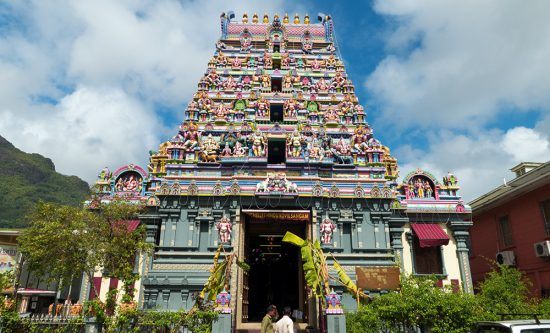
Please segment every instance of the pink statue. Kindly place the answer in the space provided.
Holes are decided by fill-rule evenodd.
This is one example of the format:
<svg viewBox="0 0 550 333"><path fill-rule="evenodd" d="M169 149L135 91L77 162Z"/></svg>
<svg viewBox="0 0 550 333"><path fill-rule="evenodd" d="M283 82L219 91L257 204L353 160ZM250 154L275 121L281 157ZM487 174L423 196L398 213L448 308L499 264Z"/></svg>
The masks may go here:
<svg viewBox="0 0 550 333"><path fill-rule="evenodd" d="M336 225L329 218L325 218L322 222L320 226L321 240L323 244L331 244L332 240L332 235L336 228Z"/></svg>
<svg viewBox="0 0 550 333"><path fill-rule="evenodd" d="M232 62L232 68L235 69L241 69L242 65L242 64L241 60L237 57L235 57Z"/></svg>
<svg viewBox="0 0 550 333"><path fill-rule="evenodd" d="M230 243L231 239L232 225L231 221L227 216L223 216L217 224L216 227L218 231L219 239L221 243Z"/></svg>

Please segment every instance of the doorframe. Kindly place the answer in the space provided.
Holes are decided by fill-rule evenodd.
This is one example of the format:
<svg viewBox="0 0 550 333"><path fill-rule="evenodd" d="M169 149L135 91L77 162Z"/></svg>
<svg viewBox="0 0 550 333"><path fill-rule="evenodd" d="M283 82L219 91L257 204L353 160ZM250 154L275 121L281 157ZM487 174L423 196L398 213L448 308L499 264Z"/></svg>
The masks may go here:
<svg viewBox="0 0 550 333"><path fill-rule="evenodd" d="M311 241L313 233L312 227L316 212L312 209L307 210L277 209L242 209L241 207L240 211L238 245L237 243L238 255L239 258L245 258L245 248L244 243L246 239L246 213L260 212L275 213L309 213L309 218L305 223L305 234L307 239ZM242 281L237 287L237 304L235 313L236 317L236 330L259 330L262 324L258 322L242 322L243 290L244 283L243 282L244 269L238 268L237 281ZM298 324L300 330L304 330L306 326L311 325L312 319L308 312L308 322ZM301 292L299 296L299 302L305 303L304 301L307 296L304 292ZM311 299L308 303L308 309L303 309L310 312L311 306L315 307L315 303L312 304ZM301 290L304 290L303 279L300 279ZM298 268L303 277L303 272L301 267Z"/></svg>

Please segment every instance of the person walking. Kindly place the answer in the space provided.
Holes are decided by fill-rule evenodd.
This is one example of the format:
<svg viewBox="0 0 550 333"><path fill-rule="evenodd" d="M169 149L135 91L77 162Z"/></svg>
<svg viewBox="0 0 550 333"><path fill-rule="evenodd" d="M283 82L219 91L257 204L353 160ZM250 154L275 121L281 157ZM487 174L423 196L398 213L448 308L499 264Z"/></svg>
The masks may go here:
<svg viewBox="0 0 550 333"><path fill-rule="evenodd" d="M283 311L283 316L275 325L275 333L294 333L296 332L293 321L290 317L292 312L290 307L285 307Z"/></svg>
<svg viewBox="0 0 550 333"><path fill-rule="evenodd" d="M274 333L274 327L273 323L277 318L278 312L277 314L277 309L275 305L269 305L267 308L267 312L262 321L260 333Z"/></svg>

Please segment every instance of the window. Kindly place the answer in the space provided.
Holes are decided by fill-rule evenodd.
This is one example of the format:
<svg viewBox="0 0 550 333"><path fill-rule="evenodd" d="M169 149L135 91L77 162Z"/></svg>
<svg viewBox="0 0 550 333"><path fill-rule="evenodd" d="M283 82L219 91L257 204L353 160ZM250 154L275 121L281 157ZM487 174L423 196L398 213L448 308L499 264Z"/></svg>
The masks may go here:
<svg viewBox="0 0 550 333"><path fill-rule="evenodd" d="M510 227L509 220L508 216L504 216L500 218L498 223L500 235L501 244L505 247L507 247L513 245L512 231Z"/></svg>
<svg viewBox="0 0 550 333"><path fill-rule="evenodd" d="M271 90L275 92L279 92L281 91L282 83L282 78L272 77L271 80Z"/></svg>
<svg viewBox="0 0 550 333"><path fill-rule="evenodd" d="M268 143L268 163L271 164L281 164L286 162L286 144L285 140L269 140Z"/></svg>
<svg viewBox="0 0 550 333"><path fill-rule="evenodd" d="M550 235L550 199L544 201L540 203L542 214L542 215L546 232L547 235Z"/></svg>
<svg viewBox="0 0 550 333"><path fill-rule="evenodd" d="M283 105L281 104L271 104L270 107L270 121L274 123L275 122L283 122L284 118L283 113Z"/></svg>
<svg viewBox="0 0 550 333"><path fill-rule="evenodd" d="M441 246L421 247L417 236L414 236L413 243L413 249L415 269L415 274L444 274L443 269L442 255Z"/></svg>

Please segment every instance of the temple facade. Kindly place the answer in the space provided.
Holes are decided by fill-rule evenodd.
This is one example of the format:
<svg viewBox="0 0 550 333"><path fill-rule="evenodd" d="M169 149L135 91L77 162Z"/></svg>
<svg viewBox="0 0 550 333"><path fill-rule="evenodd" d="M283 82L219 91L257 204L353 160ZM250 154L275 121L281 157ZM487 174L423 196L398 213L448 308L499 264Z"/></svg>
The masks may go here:
<svg viewBox="0 0 550 333"><path fill-rule="evenodd" d="M435 274L443 284L472 291L467 245L471 209L460 200L456 177L449 173L441 183L430 173L420 170L413 171L399 182L397 161L375 136L342 61L334 36L333 22L330 16L321 16L313 22L309 17L243 15L238 21L230 11L220 16L221 36L193 97L182 114L182 122L177 133L151 153L148 168L129 165L112 172L106 169L101 172L96 188L101 200L108 201L116 197L143 202L148 211L139 218L147 227L147 240L155 245L154 254L140 259L138 267L141 276L136 297L141 307L174 310L191 307L209 275L214 254L221 244L227 252L235 252L251 266L248 272L233 264L229 291L234 327L241 329L254 328L261 319L268 304L292 307L301 326L316 325L317 307L304 282L299 250L280 241L287 230L304 238L320 241L330 264L335 257L353 279L362 271L384 280L384 273L393 270L416 274ZM339 285L333 285L346 308L353 309L356 303ZM377 287L367 281L366 293L375 294L387 291L382 285Z"/></svg>

